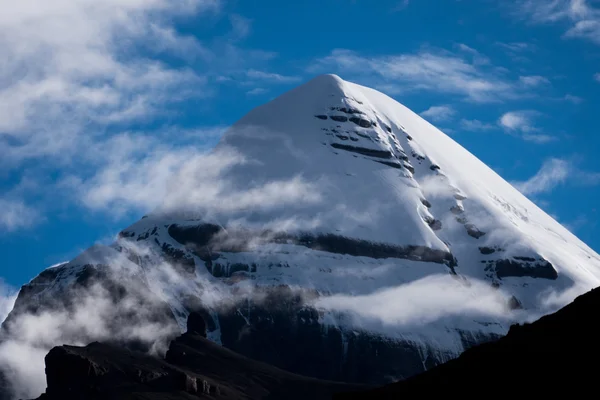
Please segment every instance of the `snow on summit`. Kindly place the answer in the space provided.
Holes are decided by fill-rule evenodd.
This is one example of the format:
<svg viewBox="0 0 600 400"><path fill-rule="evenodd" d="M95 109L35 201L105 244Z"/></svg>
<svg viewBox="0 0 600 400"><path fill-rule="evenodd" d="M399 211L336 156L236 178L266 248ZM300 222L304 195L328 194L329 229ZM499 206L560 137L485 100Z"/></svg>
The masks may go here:
<svg viewBox="0 0 600 400"><path fill-rule="evenodd" d="M600 283L600 258L597 254L459 144L406 107L381 92L343 80L335 75L321 75L248 113L226 132L211 156L187 173L193 180L173 179L173 190L161 207L120 233L120 238L109 248L96 247L72 262L45 271L21 292L15 310L36 310L46 296L53 297L70 285L84 285L93 272L121 262L134 272L133 279L167 305L175 321L183 328L190 309L201 309L208 320L209 338L239 352L303 374L329 379L376 382L384 376L399 380L460 354L469 345L502 335L516 319L531 318L550 311ZM8 318L19 319L18 311Z"/></svg>

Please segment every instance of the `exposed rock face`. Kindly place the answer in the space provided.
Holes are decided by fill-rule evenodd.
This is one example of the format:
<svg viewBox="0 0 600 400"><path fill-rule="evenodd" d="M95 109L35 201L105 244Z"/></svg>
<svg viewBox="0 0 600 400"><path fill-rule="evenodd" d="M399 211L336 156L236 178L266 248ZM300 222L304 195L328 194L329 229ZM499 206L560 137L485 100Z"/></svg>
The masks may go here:
<svg viewBox="0 0 600 400"><path fill-rule="evenodd" d="M80 319L68 329L64 328L65 336L61 338L64 342L85 342L99 339L147 352L152 348L158 349L167 345L169 340L180 332L176 319L169 305L151 291L144 280L140 280L139 271L132 270L127 273L104 264L84 263L75 267L64 265L49 269L21 288L13 310L2 325L0 339L4 335L7 339L22 329L20 318L24 316L31 318L40 318L47 313L49 317L66 321ZM81 316L89 313L94 322L89 322L102 325L95 336L96 331L82 328L87 323L81 321ZM164 336L142 334L144 329L160 329ZM137 329L141 330L139 334L131 334ZM137 267L132 262L131 267ZM81 325L81 330L75 328Z"/></svg>
<svg viewBox="0 0 600 400"><path fill-rule="evenodd" d="M255 244L259 239L266 243L280 243L300 245L309 248L332 253L375 258L396 258L445 264L449 267L456 266L456 261L451 253L432 249L422 246L396 246L391 244L370 242L365 240L355 239L333 234L320 234L316 235L309 232L293 235L282 232L257 232L228 229L212 224L204 224L183 227L173 224L168 229L169 234L180 243L186 246L205 262L208 269L212 272L215 261L219 259L219 252L238 252L249 251L251 243ZM244 266L239 269L248 271L250 267Z"/></svg>
<svg viewBox="0 0 600 400"><path fill-rule="evenodd" d="M39 400L104 399L190 399L194 398L227 399L330 399L333 393L358 389L362 386L318 380L300 376L242 356L215 344L195 333L202 317L194 314L187 324L195 330L179 337L172 342L164 360L116 346L95 342L85 347L63 346L53 348L46 357L47 390Z"/></svg>
<svg viewBox="0 0 600 400"><path fill-rule="evenodd" d="M408 394L418 393L424 395L438 393L442 387L445 395L481 395L481 387L497 387L501 383L500 391L508 390L521 393L556 393L556 390L575 390L579 391L596 390L596 369L590 361L600 358L600 326L597 322L597 311L600 306L600 289L597 288L575 299L575 301L553 314L545 316L530 324L512 326L507 336L496 341L471 348L456 359L406 380L377 389L354 393L336 395L333 399L398 399Z"/></svg>
<svg viewBox="0 0 600 400"><path fill-rule="evenodd" d="M247 356L299 374L332 380L376 384L394 379L393 377L408 377L432 367L452 358L453 354L441 354L433 348L423 348L409 341L392 341L383 336L370 334L363 331L347 332L335 327L324 327L320 322L322 316L317 309L304 305L303 297L317 297L316 293L296 293L286 286L275 289L264 289L261 303L243 302L235 305L231 308L238 311L218 315L218 325L221 330L221 339L224 346ZM481 335L476 342L483 342L499 337ZM465 336L464 343L465 347L469 347L476 343L469 343ZM427 359L423 362L423 354L431 354Z"/></svg>
<svg viewBox="0 0 600 400"><path fill-rule="evenodd" d="M188 317L187 324L187 333L198 335L206 338L207 334L207 328L206 323L202 315L198 312L193 311Z"/></svg>

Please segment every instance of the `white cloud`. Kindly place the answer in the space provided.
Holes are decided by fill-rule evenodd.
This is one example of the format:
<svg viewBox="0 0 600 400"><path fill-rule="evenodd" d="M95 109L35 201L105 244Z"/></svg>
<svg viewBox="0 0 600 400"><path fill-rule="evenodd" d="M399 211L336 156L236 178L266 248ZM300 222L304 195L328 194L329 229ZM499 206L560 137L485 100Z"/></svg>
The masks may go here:
<svg viewBox="0 0 600 400"><path fill-rule="evenodd" d="M594 75L594 79L599 82L600 82L600 73L597 73Z"/></svg>
<svg viewBox="0 0 600 400"><path fill-rule="evenodd" d="M533 195L550 191L559 185L565 183L571 172L571 165L565 160L554 158L547 160L536 174L526 181L513 183L514 186L525 195Z"/></svg>
<svg viewBox="0 0 600 400"><path fill-rule="evenodd" d="M232 30L231 34L234 39L241 39L245 38L250 35L251 27L251 20L240 15L230 15L230 21L232 26Z"/></svg>
<svg viewBox="0 0 600 400"><path fill-rule="evenodd" d="M482 316L503 318L508 316L507 298L502 292L492 289L489 284L475 280L466 283L447 275L433 275L393 288L386 289L370 294L357 296L341 295L335 295L318 299L315 306L325 309L344 312L350 312L367 323L395 329L408 327L412 328L425 326L443 318L455 316Z"/></svg>
<svg viewBox="0 0 600 400"><path fill-rule="evenodd" d="M392 10L392 12L396 12L401 11L408 7L410 0L400 0Z"/></svg>
<svg viewBox="0 0 600 400"><path fill-rule="evenodd" d="M74 289L70 294L70 303L62 304L59 298L52 308L36 312L22 312L16 315L3 327L7 329L0 346L0 369L9 382L15 398L33 398L38 396L45 390L44 357L52 347L63 344L84 345L96 340L138 340L148 345L152 353L161 354L166 350L165 346L168 338L179 333L177 326L157 317L160 304L157 296L141 283L133 265L121 256L109 261L112 275L116 282L124 283L127 288L127 293L123 298L115 299L113 292L98 283L81 290ZM171 267L165 264L157 266L155 273L168 274ZM127 318L127 323L123 323L123 318ZM89 260L95 264L98 260Z"/></svg>
<svg viewBox="0 0 600 400"><path fill-rule="evenodd" d="M600 172L590 171L578 168L573 162L566 159L550 158L544 162L539 171L528 180L520 182L511 183L524 194L537 194L549 192L558 186L564 184L583 186L588 186L600 184Z"/></svg>
<svg viewBox="0 0 600 400"><path fill-rule="evenodd" d="M536 23L566 23L569 27L563 35L567 38L581 38L589 40L600 45L600 9L591 6L589 2L585 0L520 0L512 10L513 14L519 18L524 18Z"/></svg>
<svg viewBox="0 0 600 400"><path fill-rule="evenodd" d="M507 43L503 42L496 42L496 46L497 45L503 48L510 53L514 54L515 53L519 53L529 51L534 51L536 47L533 44L524 42L511 42Z"/></svg>
<svg viewBox="0 0 600 400"><path fill-rule="evenodd" d="M46 187L16 191L12 180L0 183L6 192L0 200L5 211L0 217L0 230L25 228L43 220L43 215L54 207L79 201L74 192L60 191L55 181L77 183L77 188L103 176L107 180L117 158L130 168L135 160L145 162L155 160L175 164L178 156L193 157L194 150L202 152L203 146L214 145L219 127L185 128L167 125L180 110L175 107L183 101L214 95L213 83L221 83L218 77L245 73L253 65L261 66L274 57L274 53L240 48L237 43L251 33L250 20L238 15L230 15L231 31L206 44L176 31L178 17L222 18L221 0L186 0L173 3L167 0L111 0L100 2L85 0L26 0L16 3L0 0L0 96L0 170L14 172L22 181L26 175ZM291 77L274 74L256 76L273 81L291 81ZM159 177L145 183L163 182L165 176L155 170ZM194 68L179 67L178 57ZM142 126L156 126L153 131L140 131Z"/></svg>
<svg viewBox="0 0 600 400"><path fill-rule="evenodd" d="M21 228L25 228L34 225L39 217L40 218L37 211L22 202L21 200L5 199L0 198L0 210L3 210L0 214L0 232L5 231L13 231Z"/></svg>
<svg viewBox="0 0 600 400"><path fill-rule="evenodd" d="M241 190L227 178L227 172L232 168L256 161L244 158L240 153L224 147L209 153L193 145L189 146L173 147L143 136L119 135L106 142L90 156L102 158L103 162L87 180L72 175L61 182L60 186L80 199L82 205L92 210L105 212L113 218L118 218L132 211L147 211L160 207L162 211L188 210L192 208L198 212L211 213L228 212L250 208L257 210L305 202L310 203L321 201L317 182L307 182L299 176L283 181L271 181Z"/></svg>
<svg viewBox="0 0 600 400"><path fill-rule="evenodd" d="M259 87L252 89L245 93L248 95L254 96L255 95L261 95L267 93L268 91L267 89Z"/></svg>
<svg viewBox="0 0 600 400"><path fill-rule="evenodd" d="M16 289L13 288L8 285L0 278L0 325L4 321L12 309L18 293Z"/></svg>
<svg viewBox="0 0 600 400"><path fill-rule="evenodd" d="M251 69L246 72L247 77L252 79L270 82L271 83L292 83L299 82L302 78L295 76L291 76L281 75L279 74Z"/></svg>
<svg viewBox="0 0 600 400"><path fill-rule="evenodd" d="M456 114L455 110L451 107L446 105L440 106L432 106L426 110L420 113L420 115L426 118L430 119L435 122L446 121L452 118Z"/></svg>
<svg viewBox="0 0 600 400"><path fill-rule="evenodd" d="M549 135L543 134L534 134L526 133L521 136L525 141L528 141L539 144L543 144L551 142L558 140L557 137Z"/></svg>
<svg viewBox="0 0 600 400"><path fill-rule="evenodd" d="M538 113L531 111L514 111L512 112L508 112L502 115L499 120L499 125L506 129L510 131L518 131L526 133L538 131L534 125L532 119Z"/></svg>
<svg viewBox="0 0 600 400"><path fill-rule="evenodd" d="M578 96L576 96L571 94L567 94L564 96L564 100L570 102L574 104L579 104L584 101L584 99Z"/></svg>
<svg viewBox="0 0 600 400"><path fill-rule="evenodd" d="M534 75L530 76L521 76L519 77L519 81L524 85L530 87L535 87L550 83L550 81L546 78L542 76L537 75Z"/></svg>
<svg viewBox="0 0 600 400"><path fill-rule="evenodd" d="M490 63L490 59L483 55L477 50L465 44L461 43L459 43L456 47L461 51L471 55L473 59L474 64L485 65Z"/></svg>
<svg viewBox="0 0 600 400"><path fill-rule="evenodd" d="M518 111L508 112L502 115L498 122L498 124L508 132L513 134L518 133L523 140L539 144L544 144L558 139L557 137L541 133L539 128L535 126L533 119L540 114L535 111L526 110L524 111Z"/></svg>
<svg viewBox="0 0 600 400"><path fill-rule="evenodd" d="M442 50L426 49L414 54L404 54L367 57L350 50L342 49L336 49L329 55L316 61L308 70L312 72L320 71L335 72L367 82L371 86L375 86L394 94L405 91L416 90L459 95L476 102L489 102L518 97L520 94L514 82L507 81L495 68L480 65L474 61L469 61L462 56Z"/></svg>
<svg viewBox="0 0 600 400"><path fill-rule="evenodd" d="M460 122L460 128L467 131L480 132L496 129L496 125L476 120L462 119Z"/></svg>
<svg viewBox="0 0 600 400"><path fill-rule="evenodd" d="M4 0L3 11L0 21L0 50L3 61L0 70L0 130L20 141L31 140L31 135L51 135L55 143L57 133L61 132L60 145L51 147L51 154L65 146L74 133L59 128L48 133L48 127L68 120L70 128L77 124L108 120L117 121L143 117L158 110L158 106L170 99L162 95L167 91L178 95L177 99L186 94L188 85L202 85L202 78L189 70L172 68L156 60L145 58L129 50L130 58L124 52L134 42L143 48L148 41L165 51L179 51L182 45L187 47L192 39L179 37L169 24L168 17L214 9L218 3L214 1L192 0L173 4L164 0L143 1L115 0L97 3L84 0L58 1L27 0L15 5Z"/></svg>

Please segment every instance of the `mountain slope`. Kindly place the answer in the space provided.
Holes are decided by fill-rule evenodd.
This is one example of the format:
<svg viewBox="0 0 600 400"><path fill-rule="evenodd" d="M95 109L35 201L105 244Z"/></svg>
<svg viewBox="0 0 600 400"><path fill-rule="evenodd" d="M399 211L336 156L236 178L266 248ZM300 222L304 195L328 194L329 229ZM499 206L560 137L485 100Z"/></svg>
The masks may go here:
<svg viewBox="0 0 600 400"><path fill-rule="evenodd" d="M333 75L321 75L249 113L229 129L206 162L192 165L173 178L171 190L159 208L123 231L113 246L93 248L74 261L43 272L22 289L13 312L4 326L10 341L19 334L22 316L63 308L68 316L79 311L82 297L90 300L89 288L100 286L93 294L108 292L121 321L138 314L138 324L150 325L161 334L139 335L139 331L103 323L102 336L137 341L157 351L177 330L183 330L189 311L202 312L209 324L209 338L240 353L304 375L357 382L384 383L411 376L459 355L468 346L505 335L512 321L554 311L559 303L600 284L600 257L460 145L407 108L378 91L344 81ZM98 337L95 330L86 329L84 335L71 329L69 339L79 343Z"/></svg>
<svg viewBox="0 0 600 400"><path fill-rule="evenodd" d="M152 357L113 345L95 342L85 347L62 346L53 348L45 358L48 387L39 400L96 399L216 399L330 399L333 393L363 389L361 385L351 385L313 379L293 374L239 355L209 341L202 336L207 332L189 331L172 341L164 360Z"/></svg>
<svg viewBox="0 0 600 400"><path fill-rule="evenodd" d="M530 324L512 326L508 334L497 341L474 347L466 351L458 358L404 381L373 390L335 395L333 399L398 399L404 395L418 391L419 394L436 393L442 388L445 394L481 394L481 387L495 387L501 384L500 390L534 391L537 395L563 389L573 392L596 389L596 371L590 360L596 360L600 354L600 347L597 341L599 329L595 316L600 305L600 289L594 289L553 314L545 316Z"/></svg>

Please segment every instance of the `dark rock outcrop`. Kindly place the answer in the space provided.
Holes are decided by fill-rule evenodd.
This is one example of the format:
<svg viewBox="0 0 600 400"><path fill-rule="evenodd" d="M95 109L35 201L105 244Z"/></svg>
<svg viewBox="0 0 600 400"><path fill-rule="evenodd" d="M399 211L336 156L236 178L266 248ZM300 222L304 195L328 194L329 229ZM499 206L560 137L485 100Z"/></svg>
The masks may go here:
<svg viewBox="0 0 600 400"><path fill-rule="evenodd" d="M202 317L193 313L188 323L193 330L175 339L171 344L164 360L116 346L95 342L85 347L63 346L53 348L46 357L47 390L38 400L105 399L139 399L183 399L205 398L210 399L330 399L333 393L363 388L364 386L319 380L294 374L242 356L209 341L201 335L196 334Z"/></svg>
<svg viewBox="0 0 600 400"><path fill-rule="evenodd" d="M336 395L334 399L342 400L351 399L401 399L404 395L417 393L421 396L443 392L445 396L453 395L466 396L481 396L483 388L493 388L498 391L509 391L513 393L556 394L557 390L583 394L586 390L596 391L597 371L594 363L600 356L600 326L597 322L597 311L600 307L600 287L574 299L575 301L553 314L548 315L530 324L512 326L508 334L497 341L476 346L466 351L458 358L409 379L374 390Z"/></svg>
<svg viewBox="0 0 600 400"><path fill-rule="evenodd" d="M411 376L424 371L423 358L423 350L406 341L394 340L357 330L349 331L340 329L334 326L323 326L319 321L322 315L318 309L306 305L306 299L316 298L318 293L303 292L299 293L284 285L275 289L262 288L257 293L261 302L241 301L230 308L236 312L218 314L218 321L222 344L233 351L292 372L321 379L372 384L383 384L395 378ZM439 364L441 360L431 356L426 363L429 367Z"/></svg>
<svg viewBox="0 0 600 400"><path fill-rule="evenodd" d="M456 265L456 261L451 253L422 246L413 245L401 246L385 243L379 243L332 234L320 234L304 233L293 235L282 232L265 231L261 232L230 229L226 229L217 225L205 224L194 226L181 226L174 224L168 228L169 235L178 242L184 245L205 262L209 271L213 272L213 265L220 257L219 252L240 252L249 250L250 243L256 243L261 240L265 243L271 243L294 244L316 250L348 255L369 257L378 259L387 258L397 258L444 264L451 268Z"/></svg>
<svg viewBox="0 0 600 400"><path fill-rule="evenodd" d="M161 299L153 294L146 285L136 276L118 272L109 265L97 264L89 264L73 267L66 264L61 266L47 269L30 282L22 287L15 302L15 306L2 325L2 329L7 335L11 334L13 325L20 316L24 315L37 316L45 312L60 313L67 315L77 312L83 301L89 303L89 308L93 310L94 299L97 297L111 305L113 312L110 320L106 321L108 332L120 332L123 326L149 323L162 325L167 331L178 332L176 321L170 307ZM50 290L57 283L65 285L60 291ZM131 343L137 347L142 343ZM64 338L70 340L79 338Z"/></svg>
<svg viewBox="0 0 600 400"><path fill-rule="evenodd" d="M521 277L525 276L537 278L549 279L554 280L558 278L558 273L551 263L543 259L537 260L529 257L527 261L514 257L514 259L504 259L495 261L495 271L497 276L501 279L505 277Z"/></svg>
<svg viewBox="0 0 600 400"><path fill-rule="evenodd" d="M187 333L198 335L207 338L207 325L205 321L203 316L198 312L194 311L189 314L187 321Z"/></svg>
<svg viewBox="0 0 600 400"><path fill-rule="evenodd" d="M393 158L393 154L389 151L385 150L379 150L359 147L355 146L347 145L336 143L332 143L331 146L337 149L343 150L367 156L378 158L389 159Z"/></svg>

